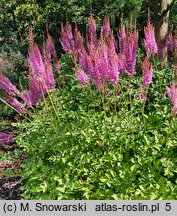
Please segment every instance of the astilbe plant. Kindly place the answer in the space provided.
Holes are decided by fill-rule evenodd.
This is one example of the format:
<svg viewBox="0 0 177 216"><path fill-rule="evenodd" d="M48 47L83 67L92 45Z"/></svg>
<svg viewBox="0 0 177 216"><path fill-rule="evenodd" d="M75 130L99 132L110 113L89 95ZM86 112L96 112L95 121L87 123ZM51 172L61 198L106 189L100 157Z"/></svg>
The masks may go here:
<svg viewBox="0 0 177 216"><path fill-rule="evenodd" d="M62 46L64 50L67 54L72 54L74 49L74 41L72 32L72 28L69 22L66 22L66 24L64 27L62 22L61 27L61 35L60 39L59 39Z"/></svg>
<svg viewBox="0 0 177 216"><path fill-rule="evenodd" d="M126 28L124 24L122 22L119 32L118 37L119 35L119 55L118 53L119 58L118 60L119 62L120 72L128 74L130 76L132 76L136 74L135 68L136 62L136 53L138 46L138 41L139 35L135 28L133 29L131 26L130 31L126 31Z"/></svg>
<svg viewBox="0 0 177 216"><path fill-rule="evenodd" d="M10 106L14 108L16 110L21 113L26 113L26 111L22 104L15 98L16 95L20 96L20 92L11 82L6 76L5 74L1 73L0 74L0 87L3 89L4 95L6 99L5 101L3 100L5 99L0 98L0 101L4 103L5 102L5 103L10 104Z"/></svg>
<svg viewBox="0 0 177 216"><path fill-rule="evenodd" d="M110 83L117 83L119 75L118 68L118 56L115 49L115 42L113 34L110 30L110 26L109 17L105 17L102 28L101 29L101 33L99 38L97 38L96 27L96 23L94 18L91 14L89 21L87 34L89 35L86 42L78 30L76 25L75 30L74 37L71 37L72 33L70 27L68 26L72 26L67 22L65 27L62 27L62 35L60 39L63 48L69 55L72 54L76 62L79 63L82 69L85 74L89 75L94 83L96 87L100 92L103 91L106 80Z"/></svg>
<svg viewBox="0 0 177 216"><path fill-rule="evenodd" d="M5 74L0 73L0 87L3 89L6 100L14 109L23 114L27 112L25 108L19 101L16 96L20 97L25 103L27 107L34 106L42 97L45 93L51 89L55 88L55 82L51 62L52 58L57 71L58 70L59 72L60 66L58 62L56 53L54 45L51 36L48 34L47 42L43 45L43 57L38 47L34 42L32 28L29 28L29 43L28 64L29 68L28 85L27 89L20 91L12 84ZM1 101L4 102L4 101L1 97Z"/></svg>
<svg viewBox="0 0 177 216"><path fill-rule="evenodd" d="M147 94L149 85L152 83L152 78L153 72L152 63L148 60L147 56L144 60L144 61L141 62L141 66L143 79L143 83L141 83L139 88L140 92L139 97L140 100L146 100L147 98Z"/></svg>
<svg viewBox="0 0 177 216"><path fill-rule="evenodd" d="M156 44L155 33L154 27L150 22L150 20L148 20L148 24L147 25L144 29L145 38L144 41L144 46L146 50L147 56L151 56L156 54L158 53L157 42Z"/></svg>
<svg viewBox="0 0 177 216"><path fill-rule="evenodd" d="M143 62L142 61L141 66L143 74L143 82L144 86L149 86L147 85L151 84L152 80L152 76L153 72L152 64L146 57Z"/></svg>
<svg viewBox="0 0 177 216"><path fill-rule="evenodd" d="M55 68L58 72L60 71L60 67L57 55L55 48L54 43L50 34L47 32L47 36L46 45L44 43L44 50L46 50L46 56L49 61L53 60L53 61Z"/></svg>
<svg viewBox="0 0 177 216"><path fill-rule="evenodd" d="M22 92L21 96L24 101L26 102L27 106L32 106L36 104L42 96L44 94L49 90L55 88L55 82L51 64L51 60L53 57L54 61L54 64L57 70L59 70L60 66L58 62L56 53L54 45L51 36L48 34L47 42L43 44L43 57L38 47L34 42L32 34L28 34L30 35L30 44L28 57L29 73L28 85L28 89Z"/></svg>
<svg viewBox="0 0 177 216"><path fill-rule="evenodd" d="M28 112L27 111L23 105L19 102L20 101L16 99L16 98L9 95L7 95L6 98L8 99L8 103L16 110L20 113L24 114Z"/></svg>
<svg viewBox="0 0 177 216"><path fill-rule="evenodd" d="M88 36L90 41L95 42L96 38L97 40L97 35L96 30L97 32L96 23L96 22L92 14L89 19L88 30Z"/></svg>

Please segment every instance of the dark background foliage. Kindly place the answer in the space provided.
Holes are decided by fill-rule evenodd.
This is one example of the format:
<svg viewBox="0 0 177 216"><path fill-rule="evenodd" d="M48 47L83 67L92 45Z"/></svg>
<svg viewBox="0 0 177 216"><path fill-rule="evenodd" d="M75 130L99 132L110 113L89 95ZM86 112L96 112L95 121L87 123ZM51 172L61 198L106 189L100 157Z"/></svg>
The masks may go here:
<svg viewBox="0 0 177 216"><path fill-rule="evenodd" d="M148 0L84 0L43 0L11 0L7 1L5 0L1 0L0 5L0 38L1 36L0 45L2 50L2 47L8 51L8 46L13 46L13 49L17 48L19 50L23 52L21 53L27 54L28 40L28 29L29 25L33 26L35 36L37 44L41 44L42 40L40 39L45 36L46 28L46 22L49 27L49 31L56 42L57 49L59 53L61 53L61 49L58 42L58 39L60 35L60 24L67 19L74 25L75 21L79 25L79 29L84 35L86 31L86 25L88 22L88 18L91 12L92 12L96 19L98 27L100 27L103 18L106 13L110 14L111 20L111 24L113 29L118 29L122 15L126 23L129 19L132 14L133 19L137 19L137 27L140 32L140 35L143 36L143 29L147 22L147 12ZM172 29L177 21L176 16L176 7L172 7L171 14L170 25ZM151 8L152 21L154 21L154 17L153 12L154 8L153 1L149 1Z"/></svg>

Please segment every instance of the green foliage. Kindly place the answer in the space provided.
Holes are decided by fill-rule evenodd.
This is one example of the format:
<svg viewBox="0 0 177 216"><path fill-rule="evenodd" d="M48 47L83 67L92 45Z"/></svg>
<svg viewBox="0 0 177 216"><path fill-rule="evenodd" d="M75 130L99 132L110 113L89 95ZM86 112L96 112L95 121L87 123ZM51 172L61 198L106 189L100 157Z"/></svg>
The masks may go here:
<svg viewBox="0 0 177 216"><path fill-rule="evenodd" d="M176 118L170 114L170 108L165 88L170 83L171 69L160 70L154 72L153 83L150 87L144 113L142 113L142 102L138 98L138 87L141 81L139 72L131 81L126 77L121 75L118 88L120 93L115 94L115 88L108 86L111 94L108 98L106 90L101 96L92 85L88 88L83 88L74 78L72 74L72 63L63 55L61 64L63 69L58 79L58 89L51 91L48 98L40 103L31 117L32 122L24 122L15 125L23 132L18 136L17 141L23 148L25 155L25 160L21 174L26 183L23 187L25 199L176 199L177 189L176 183L177 171L176 167L177 163L176 156L177 139L176 137L177 129ZM161 79L164 80L162 84Z"/></svg>
<svg viewBox="0 0 177 216"><path fill-rule="evenodd" d="M124 22L128 22L131 15L134 19L138 19L137 26L141 36L143 36L143 29L147 22L147 13L148 1L142 0L94 0L85 0L84 2L81 0L46 0L42 1L38 0L27 0L23 1L19 0L0 0L0 46L6 47L11 46L15 50L19 50L26 56L28 49L28 29L29 25L33 25L35 39L37 43L42 45L42 38L46 36L46 25L48 23L49 31L56 42L56 48L60 54L62 51L58 41L60 34L60 24L68 19L72 23L73 27L76 21L82 34L86 34L86 26L88 22L88 18L91 11L96 19L99 30L102 20L106 13L110 15L111 19L111 25L114 30L119 29L121 17L123 16ZM176 22L176 6L174 6L171 11L170 16L170 23L172 30ZM150 1L151 11L151 19L153 23L157 15L154 12L154 5L153 1Z"/></svg>
<svg viewBox="0 0 177 216"><path fill-rule="evenodd" d="M170 20L170 24L171 30L175 30L176 32L175 33L177 36L177 26L176 28L177 24L177 1L175 1L175 3L173 4L175 4L173 8L171 9L170 14L171 19Z"/></svg>
<svg viewBox="0 0 177 216"><path fill-rule="evenodd" d="M4 40L1 41L5 42L4 41L10 44L16 44L17 46L18 41L16 40L21 40L21 42L27 42L28 27L31 23L31 25L36 25L37 21L38 23L42 15L40 15L42 11L41 10L36 3L36 1L22 1L18 0L12 1L8 1L2 0L1 3L0 10L1 18L0 29L2 33Z"/></svg>
<svg viewBox="0 0 177 216"><path fill-rule="evenodd" d="M52 34L52 37L57 41L60 34L60 23L65 21L67 18L73 25L76 21L83 35L86 31L86 25L91 11L96 19L99 28L101 24L102 19L106 13L110 14L112 26L115 28L120 25L120 19L123 14L125 20L128 20L131 14L134 18L141 17L144 22L144 17L147 21L147 5L145 0L128 0L124 1L116 0L105 1L99 0L85 0L84 2L81 0L65 0L61 1L51 0L40 1L34 0L31 1L27 0L23 1L19 0L13 0L8 1L4 0L1 0L0 7L1 20L0 25L0 30L2 35L2 39L1 43L5 43L18 47L20 46L26 53L27 49L26 45L28 38L28 26L31 25L33 26L37 42L41 43L41 39L45 34L45 25L48 24L49 30ZM143 29L143 25L138 28ZM141 9L143 4L143 10Z"/></svg>

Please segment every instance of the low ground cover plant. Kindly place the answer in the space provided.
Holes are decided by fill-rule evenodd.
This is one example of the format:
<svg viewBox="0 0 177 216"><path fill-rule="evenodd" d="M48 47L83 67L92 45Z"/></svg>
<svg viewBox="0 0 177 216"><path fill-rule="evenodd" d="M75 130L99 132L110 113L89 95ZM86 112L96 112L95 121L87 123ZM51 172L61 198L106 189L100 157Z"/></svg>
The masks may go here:
<svg viewBox="0 0 177 216"><path fill-rule="evenodd" d="M69 76L64 72L59 78L66 80L65 86L51 93L53 101L59 96L60 100L59 104L55 102L54 103L56 114L51 106L38 105L44 107L43 109L34 114L32 122L19 124L19 131L25 131L18 138L18 142L24 149L26 153L26 158L22 173L26 182L24 189L24 197L27 199L176 199L176 146L177 142L176 138L177 126L174 116L171 115L165 88L164 88L162 98L159 91L160 82L155 83L149 91L144 114L142 114L142 104L139 100L137 91L132 91L132 111L130 108L129 93L126 91L129 84L129 80L125 78L119 81L122 90L116 98L111 90L110 97L106 96L104 103L98 92L92 91L88 89L84 89L74 80L73 76ZM138 84L140 78L138 77L131 82L131 89ZM165 70L160 72L165 75L170 72ZM50 100L47 98L46 103L50 104ZM170 76L165 80L169 82Z"/></svg>

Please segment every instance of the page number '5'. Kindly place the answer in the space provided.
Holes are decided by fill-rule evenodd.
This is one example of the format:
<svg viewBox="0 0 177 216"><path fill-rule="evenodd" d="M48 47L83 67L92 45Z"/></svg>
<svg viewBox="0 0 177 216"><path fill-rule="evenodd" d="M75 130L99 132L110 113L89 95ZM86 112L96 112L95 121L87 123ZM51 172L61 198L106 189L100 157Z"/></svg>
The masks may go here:
<svg viewBox="0 0 177 216"><path fill-rule="evenodd" d="M166 209L166 211L170 211L171 209L171 203L166 203L165 211Z"/></svg>

